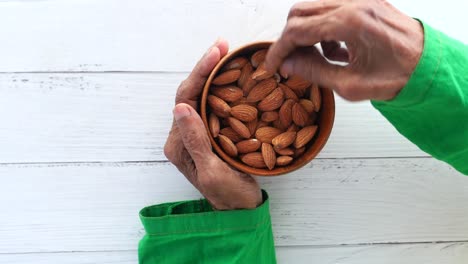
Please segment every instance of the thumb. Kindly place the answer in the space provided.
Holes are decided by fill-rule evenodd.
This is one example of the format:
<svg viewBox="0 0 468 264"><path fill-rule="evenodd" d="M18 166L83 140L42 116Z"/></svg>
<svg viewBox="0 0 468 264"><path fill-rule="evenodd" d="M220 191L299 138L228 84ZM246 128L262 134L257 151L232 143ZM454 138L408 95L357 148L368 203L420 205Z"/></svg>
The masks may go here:
<svg viewBox="0 0 468 264"><path fill-rule="evenodd" d="M190 106L186 104L182 103L176 105L173 111L174 117L176 121L184 145L190 155L194 161L196 165L208 161L213 154L211 147L210 141L204 125L200 117L196 111Z"/></svg>
<svg viewBox="0 0 468 264"><path fill-rule="evenodd" d="M297 75L313 83L319 84L319 85L333 89L338 89L341 84L350 76L347 68L329 63L320 53L316 47L312 46L298 49L294 52L285 60L280 69L281 75L286 76Z"/></svg>

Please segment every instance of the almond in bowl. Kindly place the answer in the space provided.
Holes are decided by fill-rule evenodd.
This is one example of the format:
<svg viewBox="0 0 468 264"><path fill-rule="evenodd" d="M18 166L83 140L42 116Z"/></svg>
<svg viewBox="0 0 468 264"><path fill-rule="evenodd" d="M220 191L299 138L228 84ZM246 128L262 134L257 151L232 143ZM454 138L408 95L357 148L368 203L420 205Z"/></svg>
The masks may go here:
<svg viewBox="0 0 468 264"><path fill-rule="evenodd" d="M235 168L246 173L262 176L272 176L286 174L302 167L315 158L327 142L333 126L335 109L333 92L304 80L297 76L290 76L286 78L277 73L271 73L265 70L264 61L270 42L261 42L247 45L229 54L222 59L211 73L204 87L201 102L201 115L207 129L214 150L222 159Z"/></svg>

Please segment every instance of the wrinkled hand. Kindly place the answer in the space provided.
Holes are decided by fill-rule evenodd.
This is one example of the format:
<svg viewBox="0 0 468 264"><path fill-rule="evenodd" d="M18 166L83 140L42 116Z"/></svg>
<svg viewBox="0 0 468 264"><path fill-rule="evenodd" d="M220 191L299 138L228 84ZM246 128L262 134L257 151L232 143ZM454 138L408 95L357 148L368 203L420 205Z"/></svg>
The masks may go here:
<svg viewBox="0 0 468 264"><path fill-rule="evenodd" d="M297 74L310 81L333 89L344 98L353 101L370 99L379 100L389 100L395 97L408 81L418 62L422 52L424 39L422 24L400 12L386 1L380 0L320 0L313 2L305 2L296 4L290 11L287 24L279 40L273 44L267 55L266 65L269 70L274 71L279 68L282 74L288 75ZM346 67L329 63L314 46L316 43L320 43L325 57L330 60L350 63ZM344 41L347 48L342 47L337 41Z"/></svg>
<svg viewBox="0 0 468 264"><path fill-rule="evenodd" d="M212 151L209 139L204 125L196 110L199 98L207 78L211 71L228 50L228 44L224 41L219 41L211 47L195 67L189 77L181 83L176 96L176 105L173 111L174 117L172 128L164 148L165 155L194 186L201 192L214 208L218 210L251 209L258 207L262 202L262 195L258 184L252 176L234 170L216 156Z"/></svg>

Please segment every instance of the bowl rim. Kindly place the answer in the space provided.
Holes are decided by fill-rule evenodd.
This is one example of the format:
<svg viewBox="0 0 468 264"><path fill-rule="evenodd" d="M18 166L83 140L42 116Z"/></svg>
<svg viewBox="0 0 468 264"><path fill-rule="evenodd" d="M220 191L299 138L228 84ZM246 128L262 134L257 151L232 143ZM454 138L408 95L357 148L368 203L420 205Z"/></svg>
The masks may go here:
<svg viewBox="0 0 468 264"><path fill-rule="evenodd" d="M211 143L212 147L217 155L224 161L236 169L245 173L260 176L277 176L289 173L299 169L311 162L321 151L326 144L333 128L335 116L335 103L334 94L331 89L320 87L322 98L322 109L320 112L324 109L325 101L329 111L325 113L320 113L320 118L327 118L328 122L325 122L325 125L320 124L318 133L314 137L314 142L309 147L304 154L299 157L294 159L293 163L283 167L277 167L272 170L266 169L260 169L251 167L227 155L222 149L213 137L209 128L207 106L207 98L212 81L214 77L224 65L234 57L236 57L240 54L245 53L251 50L258 50L267 48L274 42L268 41L260 41L244 45L230 52L220 60L211 72L204 85L200 102L200 113Z"/></svg>

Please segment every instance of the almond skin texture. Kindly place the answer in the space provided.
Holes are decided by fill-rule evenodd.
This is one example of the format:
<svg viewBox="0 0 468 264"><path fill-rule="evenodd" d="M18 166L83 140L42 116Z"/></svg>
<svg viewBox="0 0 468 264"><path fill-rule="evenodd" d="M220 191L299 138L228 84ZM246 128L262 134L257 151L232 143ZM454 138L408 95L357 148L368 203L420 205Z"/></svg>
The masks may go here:
<svg viewBox="0 0 468 264"><path fill-rule="evenodd" d="M230 86L226 86L212 87L211 90L211 94L212 94L222 99L227 102L234 102L240 100L243 96L243 91L239 88L238 87L229 85Z"/></svg>
<svg viewBox="0 0 468 264"><path fill-rule="evenodd" d="M288 127L287 132L297 132L299 131L299 127L297 125L293 124L290 124L292 125Z"/></svg>
<svg viewBox="0 0 468 264"><path fill-rule="evenodd" d="M229 139L235 143L242 141L244 139L241 136L230 127L227 127L220 130L220 134L225 136L229 138Z"/></svg>
<svg viewBox="0 0 468 264"><path fill-rule="evenodd" d="M292 121L292 109L295 103L294 101L295 100L289 99L284 102L279 111L279 119L281 122L283 126L288 127L291 125Z"/></svg>
<svg viewBox="0 0 468 264"><path fill-rule="evenodd" d="M257 68L254 73L253 73L251 78L257 81L265 80L265 79L273 77L276 74L268 72L266 69L264 62L262 62Z"/></svg>
<svg viewBox="0 0 468 264"><path fill-rule="evenodd" d="M308 113L310 114L314 112L314 103L312 101L305 99L301 99L299 102L302 106L307 112Z"/></svg>
<svg viewBox="0 0 468 264"><path fill-rule="evenodd" d="M245 154L257 151L261 146L262 143L256 139L248 139L250 140L245 140L240 142L236 144L237 149L240 154Z"/></svg>
<svg viewBox="0 0 468 264"><path fill-rule="evenodd" d="M211 113L209 117L209 128L211 133L214 138L218 137L220 130L220 125L219 118L213 113Z"/></svg>
<svg viewBox="0 0 468 264"><path fill-rule="evenodd" d="M256 103L248 102L246 98L244 97L243 96L240 100L230 103L230 106L233 107L239 105L248 105L256 107Z"/></svg>
<svg viewBox="0 0 468 264"><path fill-rule="evenodd" d="M235 157L238 155L238 151L236 147L232 141L227 137L222 135L219 135L218 141L225 153L231 157Z"/></svg>
<svg viewBox="0 0 468 264"><path fill-rule="evenodd" d="M275 150L278 155L285 156L290 156L294 155L295 151L292 148L278 149L275 148Z"/></svg>
<svg viewBox="0 0 468 264"><path fill-rule="evenodd" d="M301 104L297 103L295 103L292 108L292 119L295 124L301 127L305 126L306 123L308 119L308 115L307 111L303 108Z"/></svg>
<svg viewBox="0 0 468 264"><path fill-rule="evenodd" d="M248 127L239 120L235 118L231 117L229 117L228 120L230 127L242 137L245 138L250 138L251 135L249 130Z"/></svg>
<svg viewBox="0 0 468 264"><path fill-rule="evenodd" d="M312 84L298 76L291 76L285 83L287 86L294 90L302 90L307 88Z"/></svg>
<svg viewBox="0 0 468 264"><path fill-rule="evenodd" d="M309 127L305 127L298 132L297 133L296 139L294 143L294 147L298 149L303 147L314 137L317 130L317 126L307 126Z"/></svg>
<svg viewBox="0 0 468 264"><path fill-rule="evenodd" d="M230 112L232 116L243 122L250 122L256 119L258 114L258 110L254 107L249 105L245 105L241 104L231 108L231 112Z"/></svg>
<svg viewBox="0 0 468 264"><path fill-rule="evenodd" d="M240 69L242 68L249 62L247 58L243 57L237 57L226 64L222 69L222 71L227 71L231 70Z"/></svg>
<svg viewBox="0 0 468 264"><path fill-rule="evenodd" d="M231 70L224 72L220 74L215 78L213 79L212 84L220 86L221 85L226 85L235 82L239 79L241 72L242 71L235 69L237 70Z"/></svg>
<svg viewBox="0 0 468 264"><path fill-rule="evenodd" d="M267 53L267 49L257 50L251 57L251 60L250 60L253 67L256 68L264 61Z"/></svg>
<svg viewBox="0 0 468 264"><path fill-rule="evenodd" d="M278 118L277 121L276 119L273 123L272 121L273 128L274 127L282 131L284 131L288 128L284 126Z"/></svg>
<svg viewBox="0 0 468 264"><path fill-rule="evenodd" d="M273 139L274 138L280 134L281 134L282 131L276 128L272 127L263 127L256 130L255 136L257 139L263 143L267 143L271 144Z"/></svg>
<svg viewBox="0 0 468 264"><path fill-rule="evenodd" d="M296 158L300 157L301 156L305 153L305 147L300 148L296 149L294 154L293 157Z"/></svg>
<svg viewBox="0 0 468 264"><path fill-rule="evenodd" d="M262 153L258 152L255 152L244 155L241 159L242 161L243 162L249 166L253 167L254 168L260 168L258 169L266 168L266 165L263 158Z"/></svg>
<svg viewBox="0 0 468 264"><path fill-rule="evenodd" d="M273 146L267 143L262 143L262 145L261 150L264 161L268 169L271 170L275 167L276 161L276 154L274 150Z"/></svg>
<svg viewBox="0 0 468 264"><path fill-rule="evenodd" d="M292 144L293 144L296 138L296 132L285 132L275 137L272 141L272 143L276 150L277 149L283 149L288 147Z"/></svg>
<svg viewBox="0 0 468 264"><path fill-rule="evenodd" d="M257 130L264 127L268 127L269 125L269 123L261 120L261 121L258 122L256 129Z"/></svg>
<svg viewBox="0 0 468 264"><path fill-rule="evenodd" d="M274 78L271 78L264 80L255 85L250 92L247 97L248 102L257 102L262 100L268 95L277 87L277 83L275 79Z"/></svg>
<svg viewBox="0 0 468 264"><path fill-rule="evenodd" d="M258 123L258 119L254 119L254 120L247 123L246 124L247 128L248 127L251 134L252 135L254 135L256 130L257 130Z"/></svg>
<svg viewBox="0 0 468 264"><path fill-rule="evenodd" d="M284 94L281 88L276 88L264 99L257 105L257 107L260 111L264 111L264 112L268 111L272 111L277 109L280 108L283 103L284 99Z"/></svg>
<svg viewBox="0 0 468 264"><path fill-rule="evenodd" d="M264 112L261 117L261 120L268 123L272 122L276 120L278 120L279 116L278 112Z"/></svg>
<svg viewBox="0 0 468 264"><path fill-rule="evenodd" d="M286 166L290 164L293 160L293 158L289 156L281 156L277 158L276 163L279 166Z"/></svg>
<svg viewBox="0 0 468 264"><path fill-rule="evenodd" d="M258 84L257 81L251 78L251 74L247 79L244 85L241 87L244 93L244 96L248 96L248 95L257 84Z"/></svg>
<svg viewBox="0 0 468 264"><path fill-rule="evenodd" d="M210 106L212 111L219 117L225 118L230 116L231 107L223 100L213 95L209 95L207 98L208 105Z"/></svg>
<svg viewBox="0 0 468 264"><path fill-rule="evenodd" d="M285 85L281 83L278 85L283 91L286 99L291 99L295 101L298 101L299 99L295 92L292 89Z"/></svg>
<svg viewBox="0 0 468 264"><path fill-rule="evenodd" d="M254 70L251 64L249 62L243 66L241 70L241 74L237 82L238 86L242 88L245 83L246 82L248 78L250 78Z"/></svg>
<svg viewBox="0 0 468 264"><path fill-rule="evenodd" d="M321 101L322 103L321 93L319 88L318 85L313 85L311 89L311 91L310 98L314 105L314 110L315 112L319 112L321 108Z"/></svg>

